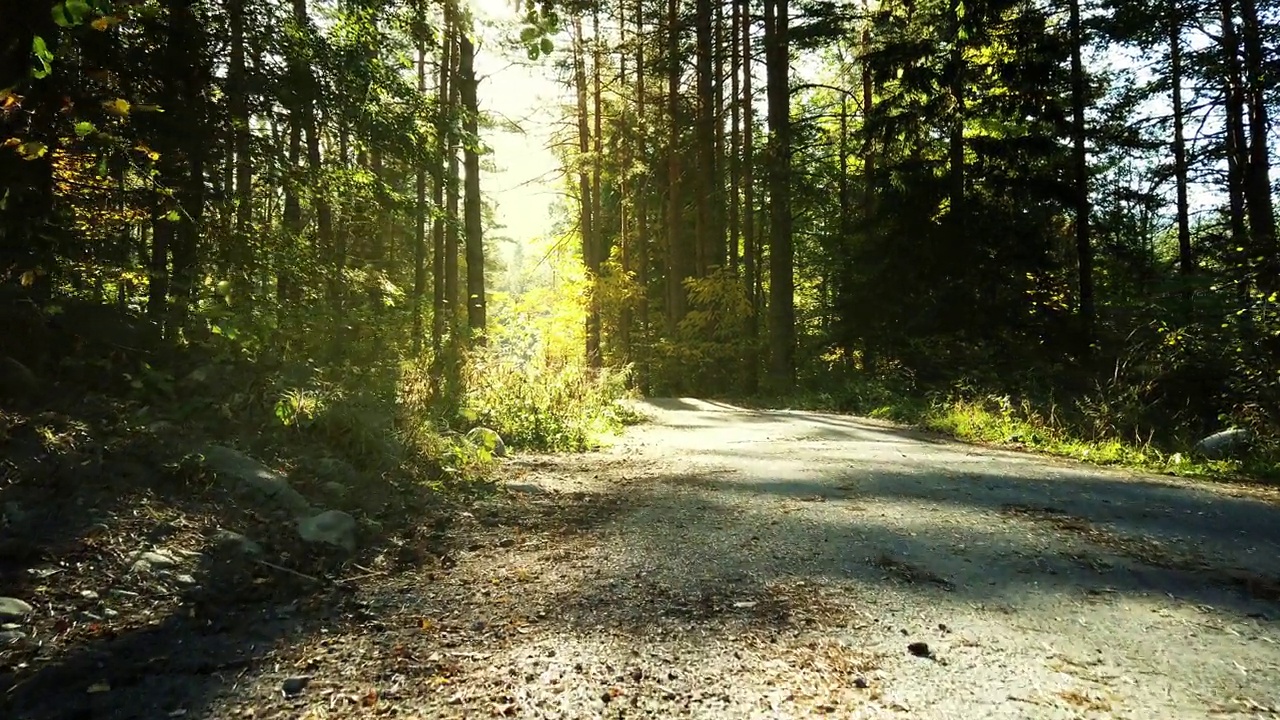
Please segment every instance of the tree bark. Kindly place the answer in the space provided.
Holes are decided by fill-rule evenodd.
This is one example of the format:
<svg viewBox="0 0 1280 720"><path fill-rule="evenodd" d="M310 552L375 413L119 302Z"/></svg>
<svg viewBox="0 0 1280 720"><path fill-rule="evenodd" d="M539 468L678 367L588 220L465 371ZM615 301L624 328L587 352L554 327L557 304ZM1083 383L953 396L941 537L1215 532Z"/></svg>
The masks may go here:
<svg viewBox="0 0 1280 720"><path fill-rule="evenodd" d="M1277 288L1277 251L1274 210L1269 172L1269 112L1266 94L1267 59L1255 0L1240 0L1244 62L1246 105L1250 139L1247 172L1245 177L1249 222L1252 238L1252 247L1257 263L1256 270L1260 289L1268 294Z"/></svg>
<svg viewBox="0 0 1280 720"><path fill-rule="evenodd" d="M775 389L784 390L793 386L795 373L794 250L791 235L790 190L790 127L789 48L788 35L789 15L788 0L765 0L765 31L770 139L770 301L769 305L770 331L770 376Z"/></svg>
<svg viewBox="0 0 1280 720"><path fill-rule="evenodd" d="M1170 71L1173 119L1173 146L1179 255L1179 270L1184 276L1193 274L1195 266L1192 251L1189 216L1188 189L1188 172L1184 131L1184 113L1182 95L1182 50L1181 46L1182 26L1181 9L1177 0L1171 0L1170 21Z"/></svg>
<svg viewBox="0 0 1280 720"><path fill-rule="evenodd" d="M1080 351L1088 355L1093 342L1095 317L1093 275L1093 250L1090 235L1090 207L1088 189L1088 172L1085 142L1085 82L1082 61L1083 31L1080 14L1080 0L1070 0L1070 31L1072 43L1071 79L1072 95L1072 124L1076 244L1078 268L1079 310L1082 334Z"/></svg>
<svg viewBox="0 0 1280 720"><path fill-rule="evenodd" d="M464 147L465 192L465 225L467 266L468 320L469 338L474 345L485 345L486 300L479 157L477 80L474 70L474 46L468 33L459 33L459 84L463 113L463 130L468 141Z"/></svg>
<svg viewBox="0 0 1280 720"><path fill-rule="evenodd" d="M759 340L759 294L757 290L760 280L758 247L756 247L754 177L754 117L752 72L753 62L751 35L752 21L749 0L742 0L741 22L743 147L742 154L742 215L744 283L750 309L746 322L747 337L745 388L746 393L754 393L758 389L760 360L758 356Z"/></svg>

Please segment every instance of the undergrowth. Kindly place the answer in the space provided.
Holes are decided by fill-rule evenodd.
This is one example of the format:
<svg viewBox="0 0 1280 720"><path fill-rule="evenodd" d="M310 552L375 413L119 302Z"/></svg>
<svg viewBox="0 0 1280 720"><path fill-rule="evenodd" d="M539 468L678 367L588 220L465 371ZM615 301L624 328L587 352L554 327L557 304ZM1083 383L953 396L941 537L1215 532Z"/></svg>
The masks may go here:
<svg viewBox="0 0 1280 720"><path fill-rule="evenodd" d="M906 380L853 375L835 389L802 392L782 397L757 397L759 403L854 414L901 423L970 442L1022 449L1108 466L1117 466L1186 477L1280 479L1280 464L1271 448L1261 447L1242 459L1212 460L1197 455L1192 449L1198 437L1175 428L1158 428L1137 423L1116 408L1121 406L1101 392L1080 397L1067 406L1054 400L987 392L960 383L944 390L922 391Z"/></svg>

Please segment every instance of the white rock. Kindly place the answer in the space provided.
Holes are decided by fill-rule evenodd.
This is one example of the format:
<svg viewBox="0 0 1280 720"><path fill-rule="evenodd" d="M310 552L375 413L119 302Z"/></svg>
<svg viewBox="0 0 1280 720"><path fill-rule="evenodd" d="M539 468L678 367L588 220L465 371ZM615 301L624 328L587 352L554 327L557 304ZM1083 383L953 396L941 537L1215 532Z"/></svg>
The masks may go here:
<svg viewBox="0 0 1280 720"><path fill-rule="evenodd" d="M352 552L356 549L356 534L357 524L354 518L346 512L335 510L328 510L298 521L298 533L304 541L331 545Z"/></svg>
<svg viewBox="0 0 1280 720"><path fill-rule="evenodd" d="M0 597L0 618L5 620L20 619L25 617L33 612L33 607L29 604L19 599L10 597Z"/></svg>

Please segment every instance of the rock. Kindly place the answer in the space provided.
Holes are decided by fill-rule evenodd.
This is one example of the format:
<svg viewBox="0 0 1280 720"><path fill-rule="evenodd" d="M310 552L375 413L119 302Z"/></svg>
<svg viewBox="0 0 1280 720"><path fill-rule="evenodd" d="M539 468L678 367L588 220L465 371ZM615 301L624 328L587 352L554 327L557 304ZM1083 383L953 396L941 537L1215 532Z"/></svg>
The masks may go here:
<svg viewBox="0 0 1280 720"><path fill-rule="evenodd" d="M854 679L853 683L856 688L861 689L865 689L869 687L869 681L865 677L859 676Z"/></svg>
<svg viewBox="0 0 1280 720"><path fill-rule="evenodd" d="M507 457L507 450L504 442L498 433L491 429L484 427L476 427L471 430L465 435L465 439L472 444L488 449L495 457L503 458Z"/></svg>
<svg viewBox="0 0 1280 720"><path fill-rule="evenodd" d="M145 562L152 567L162 569L172 567L178 565L178 560L167 553L160 551L149 551L139 554L138 559Z"/></svg>
<svg viewBox="0 0 1280 720"><path fill-rule="evenodd" d="M263 552L261 545L240 533L220 528L214 533L213 542L221 547L233 549L248 555L257 555Z"/></svg>
<svg viewBox="0 0 1280 720"><path fill-rule="evenodd" d="M6 356L0 356L0 397L25 400L37 397L40 393L41 387L39 380L32 371L16 359Z"/></svg>
<svg viewBox="0 0 1280 720"><path fill-rule="evenodd" d="M197 582L195 578L189 574L179 574L174 577L176 582L186 585L195 585Z"/></svg>
<svg viewBox="0 0 1280 720"><path fill-rule="evenodd" d="M338 483L347 486L358 485L361 475L351 464L339 459L326 457L316 461L314 467L316 475L321 481Z"/></svg>
<svg viewBox="0 0 1280 720"><path fill-rule="evenodd" d="M27 638L27 634L19 630L2 630L0 633L0 647L17 643Z"/></svg>
<svg viewBox="0 0 1280 720"><path fill-rule="evenodd" d="M932 649L924 642L913 642L908 645L908 652L916 657L929 658L933 657Z"/></svg>
<svg viewBox="0 0 1280 720"><path fill-rule="evenodd" d="M1193 448L1196 452L1211 460L1220 460L1229 458L1239 451L1245 450L1252 438L1250 431L1244 428L1230 428L1211 435L1198 442Z"/></svg>
<svg viewBox="0 0 1280 720"><path fill-rule="evenodd" d="M220 478L230 481L239 487L278 505L297 518L311 514L312 509L306 498L289 485L285 477L254 459L236 450L222 446L209 446L203 453L206 466L213 470Z"/></svg>
<svg viewBox="0 0 1280 720"><path fill-rule="evenodd" d="M27 514L22 508L20 504L15 501L4 502L2 517L5 522L10 525L19 525L27 518Z"/></svg>
<svg viewBox="0 0 1280 720"><path fill-rule="evenodd" d="M304 541L331 545L352 552L356 549L356 532L357 524L354 518L346 512L335 510L328 510L307 518L300 519L297 525L299 535Z"/></svg>
<svg viewBox="0 0 1280 720"><path fill-rule="evenodd" d="M325 495L335 500L342 500L348 495L348 487L340 482L332 481L323 483L321 487Z"/></svg>
<svg viewBox="0 0 1280 720"><path fill-rule="evenodd" d="M93 590L86 589L80 592L81 597L87 600L95 601L99 599L100 596L99 593Z"/></svg>
<svg viewBox="0 0 1280 720"><path fill-rule="evenodd" d="M297 676L286 678L282 683L281 688L282 694L286 697L295 697L301 694L308 684L311 678L308 676Z"/></svg>
<svg viewBox="0 0 1280 720"><path fill-rule="evenodd" d="M29 615L33 612L33 607L29 604L16 598L8 597L0 597L0 619L9 620L22 619Z"/></svg>

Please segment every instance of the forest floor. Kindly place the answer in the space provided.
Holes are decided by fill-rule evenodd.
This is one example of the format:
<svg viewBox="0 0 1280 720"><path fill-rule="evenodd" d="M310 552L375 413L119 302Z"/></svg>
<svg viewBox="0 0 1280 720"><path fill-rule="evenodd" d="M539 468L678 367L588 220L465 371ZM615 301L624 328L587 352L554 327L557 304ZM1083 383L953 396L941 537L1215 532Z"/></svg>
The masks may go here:
<svg viewBox="0 0 1280 720"><path fill-rule="evenodd" d="M334 565L272 555L246 569L212 555L193 515L169 519L161 540L185 572L143 579L114 570L126 557L106 529L75 546L78 554L32 568L46 575L24 592L37 601L31 614L7 630L32 636L0 649L0 715L9 718L655 717L1150 718L1273 717L1280 715L1280 497L1265 489L1141 476L954 442L865 419L815 413L750 410L692 399L644 402L652 421L629 431L607 450L581 455L521 456L503 463L497 491L421 519L426 531ZM127 522L136 534L158 519L136 511Z"/></svg>

